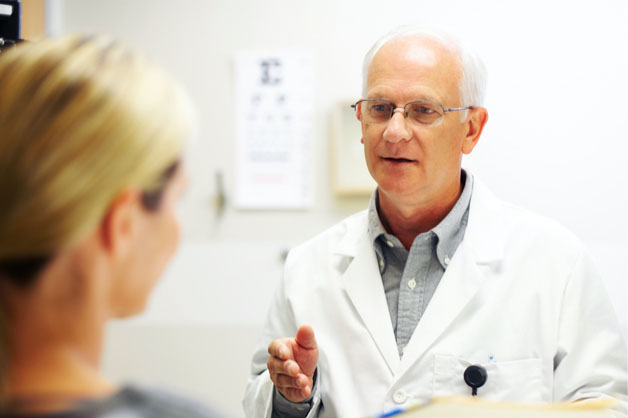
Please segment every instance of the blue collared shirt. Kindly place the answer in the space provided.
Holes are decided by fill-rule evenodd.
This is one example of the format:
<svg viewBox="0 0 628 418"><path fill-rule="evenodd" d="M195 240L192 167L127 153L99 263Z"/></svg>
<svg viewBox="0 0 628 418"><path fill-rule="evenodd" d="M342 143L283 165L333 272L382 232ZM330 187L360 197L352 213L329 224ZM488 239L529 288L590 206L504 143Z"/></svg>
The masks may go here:
<svg viewBox="0 0 628 418"><path fill-rule="evenodd" d="M434 228L415 237L410 249L406 250L399 239L385 230L378 214L378 190L373 191L368 210L368 233L376 254L383 282L391 320L396 338L399 355L403 356L403 351L428 305L457 248L462 241L466 228L473 185L473 176L463 170L462 178L464 185L461 195L448 215Z"/></svg>

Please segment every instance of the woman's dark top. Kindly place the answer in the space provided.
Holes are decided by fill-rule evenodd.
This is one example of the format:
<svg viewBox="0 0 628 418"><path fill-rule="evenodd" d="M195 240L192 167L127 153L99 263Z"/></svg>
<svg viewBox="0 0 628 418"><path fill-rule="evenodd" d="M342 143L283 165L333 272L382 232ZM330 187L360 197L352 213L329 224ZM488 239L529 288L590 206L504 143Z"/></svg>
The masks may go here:
<svg viewBox="0 0 628 418"><path fill-rule="evenodd" d="M67 411L41 414L22 414L14 412L0 413L0 418L117 418L224 418L224 416L199 403L186 399L165 391L143 389L133 386L127 386L108 398L97 400L89 400L78 402L75 408Z"/></svg>

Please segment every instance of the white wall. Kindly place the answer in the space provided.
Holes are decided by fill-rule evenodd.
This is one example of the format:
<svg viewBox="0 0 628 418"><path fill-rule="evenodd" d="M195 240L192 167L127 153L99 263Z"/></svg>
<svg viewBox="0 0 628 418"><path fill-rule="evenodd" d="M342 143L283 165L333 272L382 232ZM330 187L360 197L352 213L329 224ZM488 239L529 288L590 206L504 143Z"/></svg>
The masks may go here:
<svg viewBox="0 0 628 418"><path fill-rule="evenodd" d="M54 32L108 32L142 49L184 82L199 109L202 135L189 149L188 167L193 181L182 207L185 243L155 294L148 312L136 321L112 325L105 358L105 372L114 378L147 381L182 390L218 405L235 416L242 416L239 404L247 375L248 361L263 320L269 298L281 271L281 251L307 238L345 216L366 206L367 198L337 199L331 192L329 149L329 116L335 103L360 97L362 55L377 37L398 24L423 23L442 25L475 43L489 68L489 90L486 104L490 117L481 142L465 163L501 197L561 221L588 244L604 277L622 325L626 328L627 231L628 196L627 171L628 106L627 5L622 0L572 1L529 0L524 2L478 0L346 1L323 0L201 1L51 0ZM314 147L313 162L317 181L314 207L306 211L238 211L228 205L223 217L217 217L211 205L216 170L224 173L228 199L233 193L234 176L232 55L239 49L278 48L301 47L313 49L317 59Z"/></svg>

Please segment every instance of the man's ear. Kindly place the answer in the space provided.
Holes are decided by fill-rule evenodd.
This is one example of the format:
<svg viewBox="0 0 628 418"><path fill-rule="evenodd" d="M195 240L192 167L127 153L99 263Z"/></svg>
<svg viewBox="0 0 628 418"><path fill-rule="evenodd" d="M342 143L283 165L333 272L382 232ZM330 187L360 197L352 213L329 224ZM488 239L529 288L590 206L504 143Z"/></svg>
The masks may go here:
<svg viewBox="0 0 628 418"><path fill-rule="evenodd" d="M488 119L488 113L486 109L481 107L468 110L470 113L466 123L467 131L462 146L462 153L466 154L470 154L478 142L484 127Z"/></svg>
<svg viewBox="0 0 628 418"><path fill-rule="evenodd" d="M102 243L107 253L113 257L120 257L127 253L133 244L134 236L137 231L136 219L138 212L138 205L140 204L139 193L131 189L127 189L118 195L110 206L101 223L100 230Z"/></svg>
<svg viewBox="0 0 628 418"><path fill-rule="evenodd" d="M362 122L362 121L361 109L362 103L358 103L356 107L356 117L358 121ZM363 145L364 143L364 139L363 134L360 141ZM363 123L362 125L362 132L363 130Z"/></svg>

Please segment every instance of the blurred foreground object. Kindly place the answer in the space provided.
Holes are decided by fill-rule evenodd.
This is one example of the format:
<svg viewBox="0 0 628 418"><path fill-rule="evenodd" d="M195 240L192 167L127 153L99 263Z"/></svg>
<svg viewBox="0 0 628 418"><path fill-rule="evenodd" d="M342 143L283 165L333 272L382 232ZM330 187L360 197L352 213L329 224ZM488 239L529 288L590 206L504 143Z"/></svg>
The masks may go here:
<svg viewBox="0 0 628 418"><path fill-rule="evenodd" d="M477 418L604 418L611 416L612 412L609 408L615 403L610 399L573 403L535 404L531 404L500 402L492 402L476 398L453 397L451 398L438 398L426 405L419 405L403 410L395 410L380 414L378 418L390 417L409 418L437 418L454 417Z"/></svg>

